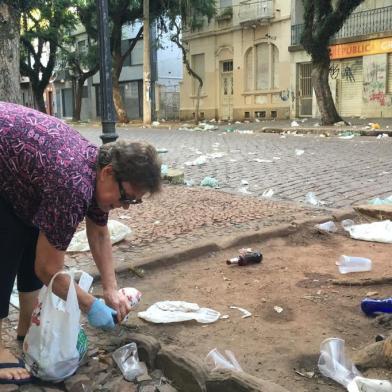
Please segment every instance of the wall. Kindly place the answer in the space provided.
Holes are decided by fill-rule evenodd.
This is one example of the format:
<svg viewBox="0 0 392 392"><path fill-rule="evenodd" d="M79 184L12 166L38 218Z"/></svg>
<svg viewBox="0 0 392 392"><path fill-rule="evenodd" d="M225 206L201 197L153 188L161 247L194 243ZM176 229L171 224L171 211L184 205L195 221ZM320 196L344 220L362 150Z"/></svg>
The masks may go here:
<svg viewBox="0 0 392 392"><path fill-rule="evenodd" d="M379 55L364 56L363 59L363 115L371 117L381 117L392 116L392 94L386 94L387 72L387 54L377 54Z"/></svg>

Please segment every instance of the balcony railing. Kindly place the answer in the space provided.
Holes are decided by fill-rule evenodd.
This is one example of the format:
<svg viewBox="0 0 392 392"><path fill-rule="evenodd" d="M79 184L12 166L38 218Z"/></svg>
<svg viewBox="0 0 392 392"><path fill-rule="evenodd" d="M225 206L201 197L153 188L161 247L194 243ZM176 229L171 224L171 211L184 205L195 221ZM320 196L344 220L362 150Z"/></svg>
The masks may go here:
<svg viewBox="0 0 392 392"><path fill-rule="evenodd" d="M272 18L273 18L274 14L273 5L274 0L248 0L240 2L239 11L239 22L243 24L255 22L267 21Z"/></svg>
<svg viewBox="0 0 392 392"><path fill-rule="evenodd" d="M392 6L390 6L354 13L348 18L338 33L334 35L333 39L345 38L383 32L392 31ZM298 24L291 27L291 45L296 45L300 44L301 35L304 29L304 24Z"/></svg>

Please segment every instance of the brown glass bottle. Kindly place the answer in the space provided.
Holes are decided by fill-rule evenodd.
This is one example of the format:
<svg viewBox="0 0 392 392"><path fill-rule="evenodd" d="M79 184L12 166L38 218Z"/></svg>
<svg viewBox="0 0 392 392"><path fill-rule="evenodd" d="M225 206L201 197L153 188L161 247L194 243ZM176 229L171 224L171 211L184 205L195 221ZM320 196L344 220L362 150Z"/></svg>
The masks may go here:
<svg viewBox="0 0 392 392"><path fill-rule="evenodd" d="M237 257L232 258L227 260L226 263L229 265L235 264L240 266L244 266L246 265L259 263L261 262L263 257L261 253L262 252L254 251L249 251L242 254L241 254Z"/></svg>

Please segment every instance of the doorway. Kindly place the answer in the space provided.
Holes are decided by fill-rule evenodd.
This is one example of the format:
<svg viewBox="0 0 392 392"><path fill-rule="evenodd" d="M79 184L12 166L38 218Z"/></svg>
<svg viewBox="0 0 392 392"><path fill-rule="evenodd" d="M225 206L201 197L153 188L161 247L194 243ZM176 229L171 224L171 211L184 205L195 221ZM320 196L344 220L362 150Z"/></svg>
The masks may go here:
<svg viewBox="0 0 392 392"><path fill-rule="evenodd" d="M312 94L313 90L312 83L312 63L299 63L298 66L298 80L297 84L298 88L298 92L297 96L299 97L298 102L298 115L301 117L312 117Z"/></svg>
<svg viewBox="0 0 392 392"><path fill-rule="evenodd" d="M221 63L220 87L221 93L220 92L221 101L221 116L220 116L222 120L231 120L233 117L233 60L228 60Z"/></svg>

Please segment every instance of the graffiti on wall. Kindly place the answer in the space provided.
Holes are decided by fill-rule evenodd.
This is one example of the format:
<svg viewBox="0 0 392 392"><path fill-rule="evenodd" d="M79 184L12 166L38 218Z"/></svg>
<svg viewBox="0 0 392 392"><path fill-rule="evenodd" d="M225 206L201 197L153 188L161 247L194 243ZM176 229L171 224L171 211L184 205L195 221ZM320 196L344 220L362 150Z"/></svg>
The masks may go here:
<svg viewBox="0 0 392 392"><path fill-rule="evenodd" d="M364 65L363 74L364 78L363 83L363 99L365 103L375 103L381 106L390 106L392 103L391 97L386 94L386 81L387 61L387 57L383 54L372 56L365 56L363 59L363 67Z"/></svg>
<svg viewBox="0 0 392 392"><path fill-rule="evenodd" d="M345 66L342 71L342 79L344 79L349 82L354 83L355 83L355 79L353 71L351 67L349 66Z"/></svg>
<svg viewBox="0 0 392 392"><path fill-rule="evenodd" d="M354 71L352 67L347 65L348 66L342 67L341 73L340 70L340 65L336 63L332 63L329 68L329 74L331 79L335 80L339 78L339 74L341 74L341 79L343 79L349 82L354 83L355 83Z"/></svg>
<svg viewBox="0 0 392 392"><path fill-rule="evenodd" d="M339 65L335 63L332 63L329 68L329 72L331 79L337 79L339 75L340 69L339 70Z"/></svg>

